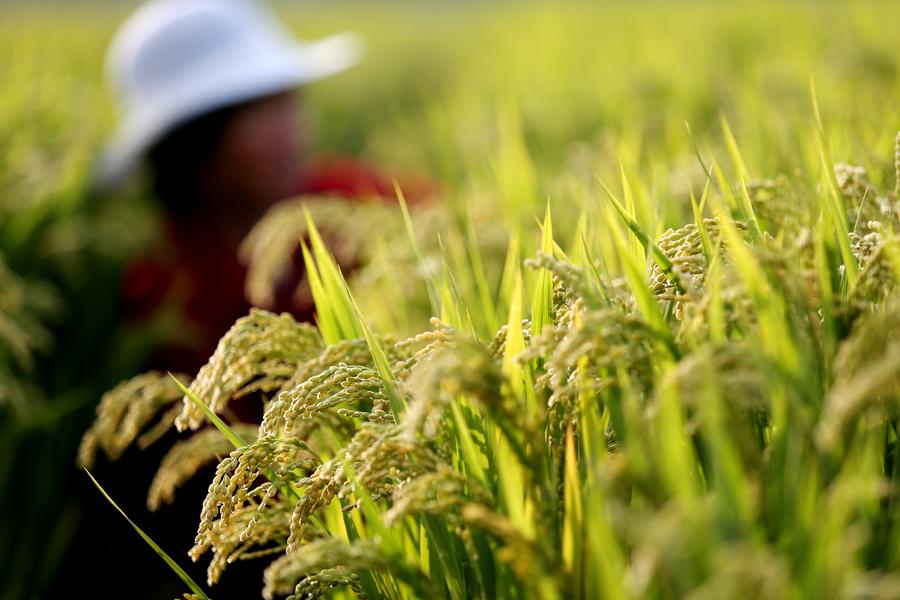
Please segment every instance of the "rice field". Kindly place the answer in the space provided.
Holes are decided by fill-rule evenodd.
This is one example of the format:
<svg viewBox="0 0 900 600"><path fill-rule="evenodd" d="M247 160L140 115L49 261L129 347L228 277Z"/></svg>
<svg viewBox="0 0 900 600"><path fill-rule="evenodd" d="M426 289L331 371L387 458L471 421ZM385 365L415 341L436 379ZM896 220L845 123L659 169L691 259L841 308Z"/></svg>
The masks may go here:
<svg viewBox="0 0 900 600"><path fill-rule="evenodd" d="M116 502L148 540L178 540L155 549L170 562L168 596L141 580L148 572L98 562L77 588L134 597L230 598L228 574L238 567L264 598L692 598L900 598L900 345L900 300L894 287L900 272L900 53L900 5L890 2L827 2L436 5L312 3L279 7L301 36L356 29L368 40L368 58L355 71L305 90L306 109L323 150L357 155L441 181L441 195L430 203L337 206L326 198L296 198L273 208L244 241L249 299L263 299L301 238L308 285L318 313L315 324L257 309L235 323L199 373L135 372L161 333L129 329L115 320L115 281L124 259L153 237L154 207L137 184L115 199L96 196L88 187L91 164L114 120L99 65L106 39L127 8L13 9L1 23L0 103L0 467L5 489L0 508L0 598L38 597L58 589L68 553L78 553L77 514L40 481L90 486L89 500L110 523L124 523L106 501ZM146 505L125 503L115 488L115 461L140 445L162 453L147 475ZM191 528L172 532L147 520L185 502L183 487L198 479L207 491ZM262 408L250 421L234 419L234 408L259 400ZM104 586L112 568L131 580L132 589ZM358 267L344 274L333 255L350 256ZM328 246L323 231L338 232L342 247ZM74 461L96 474L99 495ZM134 551L153 555L136 532Z"/></svg>

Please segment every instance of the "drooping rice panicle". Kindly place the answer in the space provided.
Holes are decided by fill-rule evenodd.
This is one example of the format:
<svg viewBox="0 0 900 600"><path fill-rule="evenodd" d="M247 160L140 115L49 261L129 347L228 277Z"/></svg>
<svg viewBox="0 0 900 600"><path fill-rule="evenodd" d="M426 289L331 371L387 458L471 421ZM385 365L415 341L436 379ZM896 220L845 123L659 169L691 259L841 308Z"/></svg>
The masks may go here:
<svg viewBox="0 0 900 600"><path fill-rule="evenodd" d="M303 473L315 469L318 461L301 440L277 438L273 436L264 436L242 448L236 449L220 462L203 504L195 543L189 554L195 560L213 546L216 530L229 526L232 516L248 506L257 505L257 513L264 513L267 504L280 492L280 485L290 486L303 480ZM244 527L250 530L255 526L256 521L251 519ZM269 480L259 483L260 478Z"/></svg>
<svg viewBox="0 0 900 600"><path fill-rule="evenodd" d="M338 197L303 197L298 199L279 203L269 210L248 235L242 244L240 251L241 257L248 267L245 289L246 296L256 306L271 306L273 290L277 289L279 280L288 270L299 249L300 240L307 234L306 210L310 213L314 221L329 237L329 247L339 260L340 264L351 265L362 263L366 253L374 242L376 236L390 225L399 226L398 216L390 207L380 203L354 203Z"/></svg>
<svg viewBox="0 0 900 600"><path fill-rule="evenodd" d="M364 409L376 419L385 414L388 407L387 399L378 373L372 367L356 366L339 363L306 380L292 390L281 392L264 415L260 429L263 435L297 435L306 436L302 433L313 425L312 418L326 411L332 411L342 404L359 410ZM304 428L302 421L306 421L308 426Z"/></svg>
<svg viewBox="0 0 900 600"><path fill-rule="evenodd" d="M298 323L288 314L279 315L254 308L248 316L239 319L219 343L213 355L191 384L190 392L200 399L214 412L221 413L230 401L257 392L265 394L277 391L296 371L297 365L319 353L322 347L321 339L316 329L309 325ZM185 397L183 410L175 421L179 430L199 428L205 419L196 404Z"/></svg>
<svg viewBox="0 0 900 600"><path fill-rule="evenodd" d="M265 511L260 511L258 507L249 505L236 512L227 524L213 529L208 534L212 557L207 568L207 581L210 586L218 582L229 565L238 561L278 555L284 552L288 531L290 508L285 502L273 501Z"/></svg>
<svg viewBox="0 0 900 600"><path fill-rule="evenodd" d="M171 504L174 500L176 490L195 475L202 467L227 455L234 449L233 444L215 428L208 428L200 431L185 440L177 442L172 446L163 458L151 484L147 499L147 505L150 510L157 510L164 504ZM236 424L231 427L244 439L253 440L257 434L257 426L243 424Z"/></svg>
<svg viewBox="0 0 900 600"><path fill-rule="evenodd" d="M84 434L79 450L78 459L81 464L90 468L93 464L98 450L102 450L112 460L119 458L134 442L149 423L164 409L169 408L159 420L158 429L164 432L172 427L178 410L175 404L184 395L168 373L150 372L124 382L105 394L97 408L97 418L91 428ZM178 375L184 381L191 380L185 375ZM148 442L159 435L158 431Z"/></svg>
<svg viewBox="0 0 900 600"><path fill-rule="evenodd" d="M305 544L302 552L293 552L274 561L265 571L263 597L270 600L278 595L288 595L292 593L294 598L302 598L307 588L315 592L322 588L329 589L338 585L347 585L353 588L359 588L358 579L353 577L353 573L364 571L388 570L392 565L390 557L386 557L375 540L361 540L351 543L329 538ZM407 583L413 583L422 591L429 592L429 583L421 573L404 571L400 573ZM314 581L304 582L307 577L313 577Z"/></svg>
<svg viewBox="0 0 900 600"><path fill-rule="evenodd" d="M900 305L895 294L889 297L882 311L867 314L859 318L854 325L854 330L838 349L834 367L836 377L825 400L825 408L817 433L819 442L829 448L837 443L847 427L869 408L880 405L892 411L897 410L897 403L900 398L900 342L895 338L900 328Z"/></svg>

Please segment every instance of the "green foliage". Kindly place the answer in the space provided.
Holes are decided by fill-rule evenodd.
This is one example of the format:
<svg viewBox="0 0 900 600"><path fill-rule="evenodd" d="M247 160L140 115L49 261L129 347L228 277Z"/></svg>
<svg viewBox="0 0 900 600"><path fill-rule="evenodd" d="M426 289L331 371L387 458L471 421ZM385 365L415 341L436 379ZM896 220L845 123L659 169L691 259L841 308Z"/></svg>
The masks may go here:
<svg viewBox="0 0 900 600"><path fill-rule="evenodd" d="M232 560L266 554L278 556L265 571L263 596L297 598L346 593L361 597L617 597L742 597L762 593L778 597L889 597L898 579L897 430L900 401L896 345L897 311L894 238L874 234L851 255L861 277L846 295L832 294L843 269L820 250L832 244L833 230L817 225L832 207L812 204L797 212L809 220L771 221L760 232L736 220L718 191L707 190L690 223L653 241L616 198L603 226L615 239L610 249L586 249L613 279L595 278L609 302L601 304L582 263L571 263L552 238L551 211L544 216L539 257L527 263L541 275L529 282L515 261L507 324L483 342L472 331L435 321L433 329L397 342L375 335L362 319L335 263L319 244L309 264L328 276L315 301L363 332L360 338L339 340L300 361L279 388L257 387L268 399L256 441L239 446L220 462L207 496L191 556L196 560L210 552L209 583L214 585ZM868 227L881 232L892 218L893 192L886 192ZM818 193L800 199L768 187L766 211L781 203L820 201ZM244 355L271 351L274 336L262 334L242 346ZM589 217L580 226L582 239L598 239L603 228ZM523 320L523 299L531 295L534 320ZM740 181L750 203L761 184ZM853 210L854 198L841 192L842 211ZM881 276L868 275L877 260L885 260ZM259 310L247 318L263 323L269 316ZM853 295L864 281L872 293Z"/></svg>
<svg viewBox="0 0 900 600"><path fill-rule="evenodd" d="M147 444L175 423L193 432L164 459L147 501L157 508L207 461L219 463L202 509L191 558L208 560L210 585L235 561L269 557L259 585L265 597L472 598L892 598L900 585L897 299L900 147L892 148L898 124L897 6L873 2L687 4L479 8L457 20L383 6L325 7L303 23L305 34L360 26L373 50L366 68L308 90L309 111L322 128L322 146L437 174L446 187L430 205L344 205L327 198L303 198L274 208L247 239L248 297L261 307L301 239L311 294L318 308L317 328L258 309L239 321L186 390L161 373L126 382L103 400L96 424L84 438L84 462L99 448L114 458L130 443ZM10 149L1 165L0 247L12 271L0 273L0 319L13 314L14 336L0 328L0 353L23 390L40 380L26 368L43 349L51 301L21 300L51 280L67 301L91 257L117 255L133 221L90 205L81 186L104 124L80 122L81 97L50 72L40 80L72 103L5 94L0 122ZM57 67L73 73L96 63L106 26L92 16L91 43ZM250 397L263 399L258 429L230 418L229 404ZM21 91L36 69L12 60L0 66ZM1 24L11 47L27 38ZM94 84L81 93L106 106Z"/></svg>

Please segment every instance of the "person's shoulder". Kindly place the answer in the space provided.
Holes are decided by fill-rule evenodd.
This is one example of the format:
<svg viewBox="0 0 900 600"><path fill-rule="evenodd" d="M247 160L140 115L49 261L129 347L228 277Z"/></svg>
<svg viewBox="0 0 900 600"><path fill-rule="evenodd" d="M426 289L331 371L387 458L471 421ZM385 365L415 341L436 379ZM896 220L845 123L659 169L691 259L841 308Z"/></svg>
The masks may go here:
<svg viewBox="0 0 900 600"><path fill-rule="evenodd" d="M434 195L440 190L440 186L423 175L392 170L362 159L338 155L322 155L311 159L302 172L296 194L332 195L357 200L375 200L396 201L395 184L399 186L408 202L414 204Z"/></svg>

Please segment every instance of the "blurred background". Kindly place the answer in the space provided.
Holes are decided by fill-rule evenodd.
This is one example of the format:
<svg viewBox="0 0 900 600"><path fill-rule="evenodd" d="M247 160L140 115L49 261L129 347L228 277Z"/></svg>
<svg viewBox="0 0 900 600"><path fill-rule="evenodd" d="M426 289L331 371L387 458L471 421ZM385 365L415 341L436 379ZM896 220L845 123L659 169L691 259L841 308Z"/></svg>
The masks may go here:
<svg viewBox="0 0 900 600"><path fill-rule="evenodd" d="M317 151L352 156L441 183L444 204L492 207L519 193L537 202L514 210L531 222L549 196L565 230L566 204L596 190L596 176L615 179L621 167L644 181L648 192L668 200L664 223L687 213L690 186L702 187L704 176L694 150L721 152L726 145L721 118L728 120L751 172L760 177L816 172L819 158L813 153L811 82L832 138L835 159L865 164L875 185L892 184L893 166L885 162L900 124L900 3L892 1L656 2L277 2L272 5L301 39L347 30L360 32L369 51L354 70L304 89L305 117ZM122 270L159 235L160 214L139 178L113 194L93 191L91 170L117 119L113 99L103 80L103 57L113 31L137 4L132 1L0 2L0 597L4 600L61 596L117 597L174 598L182 592L178 580L104 501L76 465L75 452L103 392L140 371L155 347L178 334L178 320L167 314L137 324L121 319ZM123 508L184 566L194 530L174 508L148 513L143 499L161 453L152 449L146 455L131 450L120 465L100 462L94 473ZM364 310L382 330L420 330L428 318L427 309L400 317L385 308L382 279L360 290ZM216 597L240 597L242 570L231 571L213 592ZM203 480L183 492L184 511L196 517L206 486ZM505 235L484 217L484 244ZM203 581L203 565L189 565L194 578Z"/></svg>

